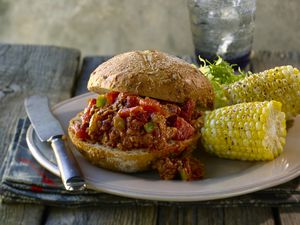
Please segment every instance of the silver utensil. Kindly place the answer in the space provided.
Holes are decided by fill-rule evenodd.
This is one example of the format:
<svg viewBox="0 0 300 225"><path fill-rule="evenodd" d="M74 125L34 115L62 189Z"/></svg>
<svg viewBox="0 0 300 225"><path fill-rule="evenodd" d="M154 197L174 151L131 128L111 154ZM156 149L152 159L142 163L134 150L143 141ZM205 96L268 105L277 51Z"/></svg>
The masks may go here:
<svg viewBox="0 0 300 225"><path fill-rule="evenodd" d="M64 140L64 132L59 122L53 115L50 110L49 105L48 98L45 96L39 96L35 95L25 99L25 107L27 114L36 133L38 137L42 142L46 141L50 143L55 155L62 181L66 190L73 191L85 189L86 185L75 159L73 155L69 149L68 149Z"/></svg>

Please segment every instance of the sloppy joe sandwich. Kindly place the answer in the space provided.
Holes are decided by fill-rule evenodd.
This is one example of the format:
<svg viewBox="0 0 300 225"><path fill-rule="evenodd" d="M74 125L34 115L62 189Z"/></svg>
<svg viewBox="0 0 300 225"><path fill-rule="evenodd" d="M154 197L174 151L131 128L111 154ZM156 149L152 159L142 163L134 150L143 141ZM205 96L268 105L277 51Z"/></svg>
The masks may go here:
<svg viewBox="0 0 300 225"><path fill-rule="evenodd" d="M98 66L91 74L88 84L89 91L99 93L98 97L90 99L85 109L71 120L68 129L69 136L72 142L83 156L94 165L110 170L131 173L154 169L158 171L162 179L173 179L179 176L185 180L192 180L201 178L203 174L202 165L198 160L190 155L195 147L200 136L200 129L203 124L202 115L204 110L213 109L214 96L212 86L205 76L194 66L176 57L157 51L151 51L147 50L124 53L116 56Z"/></svg>

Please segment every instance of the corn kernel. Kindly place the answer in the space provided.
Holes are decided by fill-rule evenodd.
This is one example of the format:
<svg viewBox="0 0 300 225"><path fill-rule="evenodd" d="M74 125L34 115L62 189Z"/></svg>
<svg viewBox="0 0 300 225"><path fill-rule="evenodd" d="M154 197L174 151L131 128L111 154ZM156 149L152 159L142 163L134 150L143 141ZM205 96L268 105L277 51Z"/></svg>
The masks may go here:
<svg viewBox="0 0 300 225"><path fill-rule="evenodd" d="M282 111L286 113L287 117L286 119L289 120L296 116L296 115L300 113L300 103L299 99L300 93L299 94L300 86L300 73L298 69L289 65L287 66L275 67L275 68L267 70L257 74L253 74L239 81L224 87L224 92L226 97L228 98L231 105L244 102L263 101L268 101L275 100L282 103Z"/></svg>
<svg viewBox="0 0 300 225"><path fill-rule="evenodd" d="M286 132L285 119L285 114L281 110L281 103L274 101L267 101L263 102L258 102L242 103L217 109L206 113L204 119L204 126L201 130L202 136L202 142L206 151L217 156L225 158L245 160L271 160L278 156L282 152L285 141ZM225 119L226 117L231 119L226 122ZM258 117L260 121L256 121ZM220 121L219 124L215 121Z"/></svg>

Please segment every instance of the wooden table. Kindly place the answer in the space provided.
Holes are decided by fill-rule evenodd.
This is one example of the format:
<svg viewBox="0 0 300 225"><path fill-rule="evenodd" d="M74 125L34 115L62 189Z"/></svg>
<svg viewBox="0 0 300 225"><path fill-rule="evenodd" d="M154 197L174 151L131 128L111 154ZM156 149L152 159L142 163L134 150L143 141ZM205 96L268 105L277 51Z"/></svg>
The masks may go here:
<svg viewBox="0 0 300 225"><path fill-rule="evenodd" d="M141 224L145 225L150 224L233 224L300 224L300 206L287 208L253 207L205 207L196 205L192 206L169 205L129 206L122 206L114 207L105 205L98 207L89 207L72 209L68 208L51 207L43 205L19 204L2 204L0 206L0 224L26 224L30 225L41 224L120 224L124 225ZM14 126L18 118L26 116L23 105L25 96L36 94L47 94L53 104L85 91L85 83L87 78L86 74L95 66L99 58L89 57L84 59L81 67L80 51L73 49L61 48L50 46L33 46L0 44L0 145L0 163L4 161L13 133ZM300 54L296 52L282 53L273 53L264 51L254 55L250 66L252 71L258 71L278 65L291 64L300 68Z"/></svg>

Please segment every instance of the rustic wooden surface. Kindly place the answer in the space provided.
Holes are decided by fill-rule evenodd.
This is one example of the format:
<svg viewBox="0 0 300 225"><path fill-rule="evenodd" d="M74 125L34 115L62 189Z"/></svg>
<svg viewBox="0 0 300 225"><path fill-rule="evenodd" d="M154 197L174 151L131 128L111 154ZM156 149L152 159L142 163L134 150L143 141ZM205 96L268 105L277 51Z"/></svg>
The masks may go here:
<svg viewBox="0 0 300 225"><path fill-rule="evenodd" d="M49 215L47 219L46 225L80 224L99 225L113 225L117 224L128 225L155 225L157 218L157 211L155 207L137 207L139 206L131 207L125 207L121 206L113 208L105 207L89 208L70 209L54 208L49 211Z"/></svg>
<svg viewBox="0 0 300 225"><path fill-rule="evenodd" d="M299 225L300 223L300 207L296 208L281 208L279 209L280 217L280 221L282 221L281 225L293 225L291 224Z"/></svg>
<svg viewBox="0 0 300 225"><path fill-rule="evenodd" d="M295 67L300 68L300 52L278 52L260 51L262 52L255 53L251 61L250 70L253 72L260 72L266 69L268 69L272 68L276 66L289 65L291 65Z"/></svg>
<svg viewBox="0 0 300 225"><path fill-rule="evenodd" d="M0 204L0 224L7 225L23 224L26 225L40 225L42 222L43 218L43 214L45 211L45 207L37 205L19 204Z"/></svg>
<svg viewBox="0 0 300 225"><path fill-rule="evenodd" d="M0 44L0 129L0 164L1 166L5 156L14 131L14 127L18 118L25 116L25 111L23 105L24 97L35 94L44 94L49 96L51 103L56 103L70 97L79 63L80 56L80 52L76 50L62 48L52 47L12 45L4 45ZM37 206L18 204L20 205L4 205L0 204L0 224L40 224L45 206Z"/></svg>
<svg viewBox="0 0 300 225"><path fill-rule="evenodd" d="M19 204L0 204L0 224L45 224L49 225L56 224L106 224L129 225L133 224L160 225L166 224L189 225L214 224L218 225L261 224L265 225L280 224L285 225L300 224L300 207L281 208L259 207L206 207L196 206L190 207L177 205L161 206L136 206L126 207L121 205L117 207L106 206L69 209L56 207L46 207L41 205ZM25 96L37 93L44 93L48 95L53 103L69 97L71 93L75 95L85 92L87 77L76 77L77 70L85 73L97 65L97 58L92 57L84 59L82 69L78 70L80 52L70 49L65 49L52 47L0 45L0 105L1 109L0 116L0 163L3 162L13 130L16 119L24 115L23 102ZM289 64L300 67L300 53L279 53L261 52L254 55L250 68L254 71L260 71L278 65Z"/></svg>

